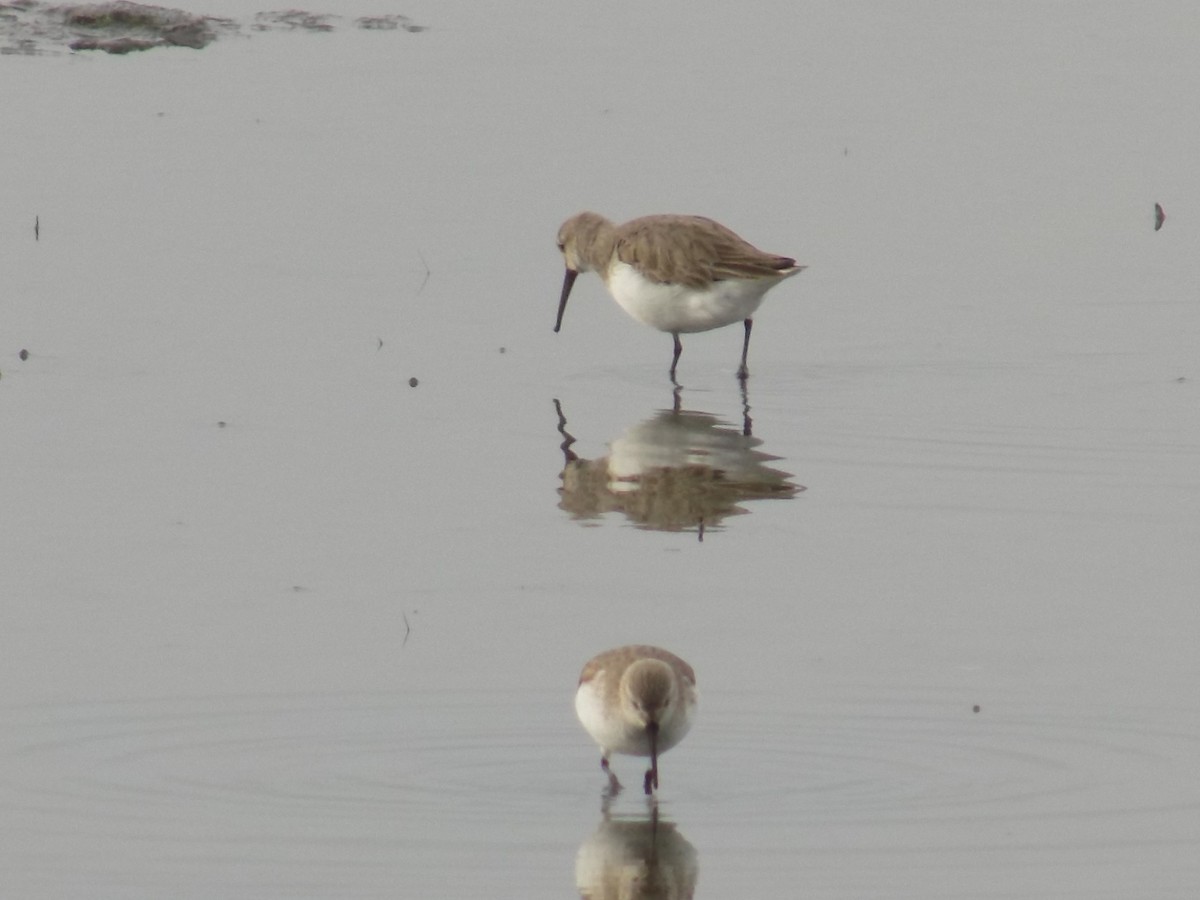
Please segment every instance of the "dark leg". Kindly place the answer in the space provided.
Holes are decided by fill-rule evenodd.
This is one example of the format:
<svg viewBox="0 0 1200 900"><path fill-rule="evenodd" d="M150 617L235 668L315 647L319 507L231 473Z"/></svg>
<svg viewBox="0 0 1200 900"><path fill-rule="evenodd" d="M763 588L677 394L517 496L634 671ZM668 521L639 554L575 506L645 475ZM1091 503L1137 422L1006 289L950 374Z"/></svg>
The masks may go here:
<svg viewBox="0 0 1200 900"><path fill-rule="evenodd" d="M682 351L682 345L678 333L673 333L674 350L672 363L669 373L671 380L675 383L676 373L676 367Z"/></svg>
<svg viewBox="0 0 1200 900"><path fill-rule="evenodd" d="M602 756L601 767L608 777L609 781L608 791L613 795L617 794L621 789L621 784L610 768L608 759Z"/></svg>
<svg viewBox="0 0 1200 900"><path fill-rule="evenodd" d="M651 767L646 772L644 778L644 793L649 796L658 788L658 782L657 759L653 758Z"/></svg>
<svg viewBox="0 0 1200 900"><path fill-rule="evenodd" d="M752 435L752 420L750 414L750 407L746 380L742 379L740 383L740 390L743 407L743 435L748 437Z"/></svg>
<svg viewBox="0 0 1200 900"><path fill-rule="evenodd" d="M745 333L743 351L741 359L741 364L738 370L737 375L738 379L743 381L747 379L749 374L747 363L748 351L752 326L752 319L747 317L744 322Z"/></svg>
<svg viewBox="0 0 1200 900"><path fill-rule="evenodd" d="M568 465L572 462L577 460L578 456L570 448L577 440L566 429L567 421L563 412L561 404L559 400L555 399L553 401L558 418L558 424L557 429L564 440L560 445L560 448L564 454L564 465Z"/></svg>

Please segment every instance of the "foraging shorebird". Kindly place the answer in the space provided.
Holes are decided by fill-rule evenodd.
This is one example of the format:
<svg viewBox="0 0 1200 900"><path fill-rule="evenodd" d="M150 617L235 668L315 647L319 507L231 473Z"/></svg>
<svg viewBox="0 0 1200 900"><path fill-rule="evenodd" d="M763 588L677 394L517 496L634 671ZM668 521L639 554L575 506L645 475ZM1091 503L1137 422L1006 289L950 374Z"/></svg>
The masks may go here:
<svg viewBox="0 0 1200 900"><path fill-rule="evenodd" d="M576 713L584 727L600 747L602 755L601 766L609 778L609 790L615 794L622 786L608 764L612 753L650 757L650 767L645 774L643 784L645 794L650 795L658 786L658 755L678 744L688 732L694 719L697 697L695 674L688 664L670 652L653 646L630 645L603 652L587 662L581 674L575 700Z"/></svg>
<svg viewBox="0 0 1200 900"><path fill-rule="evenodd" d="M560 330L567 301L578 273L597 271L618 304L637 321L673 335L674 350L670 373L673 382L682 348L679 335L716 329L740 320L744 323L745 335L738 379L748 378L747 356L753 316L768 289L805 268L791 258L762 252L723 225L702 216L656 215L635 219L618 226L596 213L582 212L567 220L558 231L557 244L564 257L566 269L554 331Z"/></svg>

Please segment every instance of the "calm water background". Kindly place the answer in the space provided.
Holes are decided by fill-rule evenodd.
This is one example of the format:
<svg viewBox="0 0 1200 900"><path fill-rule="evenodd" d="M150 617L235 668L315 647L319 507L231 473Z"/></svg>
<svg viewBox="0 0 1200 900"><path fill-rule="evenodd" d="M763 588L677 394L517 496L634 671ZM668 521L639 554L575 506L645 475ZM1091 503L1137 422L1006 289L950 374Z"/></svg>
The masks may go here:
<svg viewBox="0 0 1200 900"><path fill-rule="evenodd" d="M1196 697L1200 523L1200 166L1200 13L1188 4L517 4L417 4L337 8L344 16L400 11L429 31L259 33L247 27L201 51L1 57L0 347L0 864L6 895L30 898L569 897L588 870L620 856L622 822L645 822L642 798L623 795L603 822L597 757L570 708L578 668L594 652L627 641L662 643L691 661L700 677L701 721L664 761L661 810L683 894L694 863L699 897L1193 897L1200 882L1200 702ZM759 451L801 491L791 499L751 500L704 531L643 528L619 511L580 520L562 508L558 400L579 457L602 461L674 402L666 378L671 339L627 320L593 276L579 281L561 334L551 334L562 266L552 240L560 220L584 207L621 219L663 211L705 213L811 268L771 294L757 318L747 399L734 381L740 329L687 339L681 405L736 436L747 400ZM189 5L203 12L248 17L243 7Z"/></svg>

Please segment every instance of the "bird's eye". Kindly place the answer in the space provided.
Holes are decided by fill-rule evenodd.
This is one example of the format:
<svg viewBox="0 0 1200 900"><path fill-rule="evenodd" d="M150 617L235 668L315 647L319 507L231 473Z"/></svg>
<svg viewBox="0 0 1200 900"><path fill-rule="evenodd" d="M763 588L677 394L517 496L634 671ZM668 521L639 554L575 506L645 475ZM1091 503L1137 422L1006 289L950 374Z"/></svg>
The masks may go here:
<svg viewBox="0 0 1200 900"><path fill-rule="evenodd" d="M565 243L561 242L557 242L557 246L561 253L565 250Z"/></svg>

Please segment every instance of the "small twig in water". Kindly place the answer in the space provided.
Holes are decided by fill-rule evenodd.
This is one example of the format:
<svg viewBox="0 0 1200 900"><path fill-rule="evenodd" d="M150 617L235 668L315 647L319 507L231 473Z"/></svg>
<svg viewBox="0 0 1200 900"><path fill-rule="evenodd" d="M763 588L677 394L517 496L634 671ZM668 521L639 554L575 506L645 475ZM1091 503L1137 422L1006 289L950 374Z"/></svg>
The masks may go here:
<svg viewBox="0 0 1200 900"><path fill-rule="evenodd" d="M422 264L425 269L425 277L418 289L417 293L418 297L423 290L430 278L431 272L425 259L419 249L417 249L417 254L422 263Z"/></svg>

